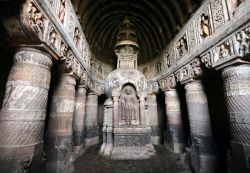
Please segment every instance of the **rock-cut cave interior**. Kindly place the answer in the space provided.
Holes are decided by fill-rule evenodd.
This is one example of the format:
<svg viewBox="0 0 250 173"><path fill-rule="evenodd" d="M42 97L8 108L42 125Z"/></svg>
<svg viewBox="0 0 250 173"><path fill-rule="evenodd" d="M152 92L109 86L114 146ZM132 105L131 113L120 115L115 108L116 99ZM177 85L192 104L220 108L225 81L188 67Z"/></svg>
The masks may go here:
<svg viewBox="0 0 250 173"><path fill-rule="evenodd" d="M250 173L250 0L0 0L0 173Z"/></svg>

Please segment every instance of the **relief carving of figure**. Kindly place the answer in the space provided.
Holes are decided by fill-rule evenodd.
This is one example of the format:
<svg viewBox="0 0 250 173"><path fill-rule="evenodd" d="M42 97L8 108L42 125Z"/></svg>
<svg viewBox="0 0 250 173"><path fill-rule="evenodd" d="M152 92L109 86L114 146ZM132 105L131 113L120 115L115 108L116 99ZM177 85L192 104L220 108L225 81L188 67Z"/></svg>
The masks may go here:
<svg viewBox="0 0 250 173"><path fill-rule="evenodd" d="M176 45L177 51L177 60L186 54L188 50L186 37L185 36L183 37L178 41Z"/></svg>
<svg viewBox="0 0 250 173"><path fill-rule="evenodd" d="M226 42L220 46L220 50L219 57L222 58L226 58L230 57L230 46L229 42Z"/></svg>
<svg viewBox="0 0 250 173"><path fill-rule="evenodd" d="M38 11L38 9L31 3L29 3L28 12L30 16L30 20L29 22L30 24L34 29L37 34L39 34L39 36L42 36L43 32L44 34L45 24L45 18L42 12Z"/></svg>
<svg viewBox="0 0 250 173"><path fill-rule="evenodd" d="M73 40L76 45L76 47L80 48L78 47L80 46L81 34L79 28L76 27L74 33L74 40Z"/></svg>
<svg viewBox="0 0 250 173"><path fill-rule="evenodd" d="M65 13L65 6L66 0L61 0L60 3L59 13L58 16L61 22L64 23Z"/></svg>
<svg viewBox="0 0 250 173"><path fill-rule="evenodd" d="M137 99L135 90L132 86L128 85L123 88L123 89L120 100L121 112L121 119L125 121L125 125L133 125L132 121L137 119L138 110L137 112L138 105L138 99Z"/></svg>
<svg viewBox="0 0 250 173"><path fill-rule="evenodd" d="M244 55L250 53L250 28L245 29L247 30L242 30L241 32L236 35L236 39L239 43L239 47L237 48L239 52L240 55Z"/></svg>
<svg viewBox="0 0 250 173"><path fill-rule="evenodd" d="M200 25L201 31L200 35L202 39L206 39L205 38L211 35L211 31L210 26L209 16L203 13L202 13L200 21Z"/></svg>

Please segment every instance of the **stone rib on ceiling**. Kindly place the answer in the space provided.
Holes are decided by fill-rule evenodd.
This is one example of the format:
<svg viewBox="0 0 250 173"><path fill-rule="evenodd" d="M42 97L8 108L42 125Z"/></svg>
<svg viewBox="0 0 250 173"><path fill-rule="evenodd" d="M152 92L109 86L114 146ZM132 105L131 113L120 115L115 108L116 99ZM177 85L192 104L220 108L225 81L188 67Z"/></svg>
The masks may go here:
<svg viewBox="0 0 250 173"><path fill-rule="evenodd" d="M120 25L125 16L128 16L135 26L139 41L140 51L138 61L139 64L148 62L157 56L166 46L177 33L179 28L183 25L191 15L202 0L71 0L78 15L79 15L80 21L87 39L93 52L97 58L107 63L116 64L116 57L113 50L116 40L116 35Z"/></svg>

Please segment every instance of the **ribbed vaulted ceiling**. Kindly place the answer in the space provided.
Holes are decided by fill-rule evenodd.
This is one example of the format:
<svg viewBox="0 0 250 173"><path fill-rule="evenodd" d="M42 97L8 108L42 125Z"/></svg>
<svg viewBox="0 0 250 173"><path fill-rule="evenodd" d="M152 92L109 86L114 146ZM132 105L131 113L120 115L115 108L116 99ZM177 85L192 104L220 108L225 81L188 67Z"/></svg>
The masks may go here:
<svg viewBox="0 0 250 173"><path fill-rule="evenodd" d="M139 59L138 60L139 64L147 62L156 57L166 46L176 34L178 32L178 28L181 28L194 11L199 5L202 0L72 0L75 9L79 17L85 34L92 50L97 58L114 65L116 64L116 57L113 50L116 40L116 35L120 25L125 16L129 17L131 21L135 26L138 38L140 49Z"/></svg>

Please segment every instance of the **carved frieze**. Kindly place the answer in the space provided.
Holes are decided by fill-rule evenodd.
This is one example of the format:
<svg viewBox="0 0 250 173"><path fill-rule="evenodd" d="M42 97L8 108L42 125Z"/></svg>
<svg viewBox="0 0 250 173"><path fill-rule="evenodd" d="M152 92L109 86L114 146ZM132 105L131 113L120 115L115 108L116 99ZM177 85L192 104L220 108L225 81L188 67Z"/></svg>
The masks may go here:
<svg viewBox="0 0 250 173"><path fill-rule="evenodd" d="M207 52L203 54L199 57L201 57L201 61L207 68L211 68L212 67L211 58L211 53L209 52Z"/></svg>
<svg viewBox="0 0 250 173"><path fill-rule="evenodd" d="M45 31L47 27L48 20L47 18L41 10L31 1L27 1L27 2L24 6L24 17L26 17L28 18L23 21L26 23L26 20L29 26L33 31L39 38L39 39L44 40L45 32Z"/></svg>
<svg viewBox="0 0 250 173"><path fill-rule="evenodd" d="M201 62L199 58L197 58L190 63L186 65L176 72L175 73L175 74L177 81L182 83L187 81L190 80L200 77L202 73Z"/></svg>
<svg viewBox="0 0 250 173"><path fill-rule="evenodd" d="M213 54L213 58L212 63L214 64L220 61L224 61L230 59L233 54L234 54L232 42L232 39L228 38L230 39L228 39L220 44L214 48L213 48L212 52Z"/></svg>
<svg viewBox="0 0 250 173"><path fill-rule="evenodd" d="M161 90L164 91L172 89L176 87L176 79L174 74L169 75L167 78L166 78L159 81L159 85Z"/></svg>
<svg viewBox="0 0 250 173"><path fill-rule="evenodd" d="M60 45L61 40L60 36L56 30L55 30L53 26L49 24L48 31L47 39L46 41L49 46L54 50L58 53L56 54L60 54L60 49L61 43Z"/></svg>

